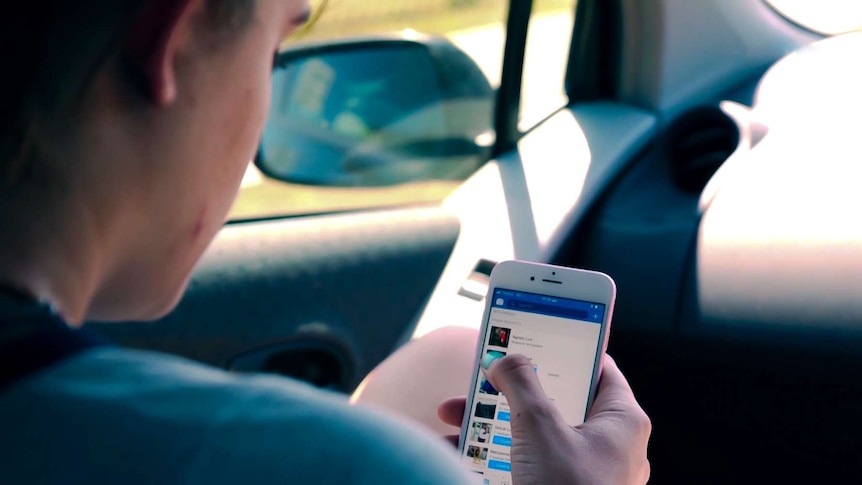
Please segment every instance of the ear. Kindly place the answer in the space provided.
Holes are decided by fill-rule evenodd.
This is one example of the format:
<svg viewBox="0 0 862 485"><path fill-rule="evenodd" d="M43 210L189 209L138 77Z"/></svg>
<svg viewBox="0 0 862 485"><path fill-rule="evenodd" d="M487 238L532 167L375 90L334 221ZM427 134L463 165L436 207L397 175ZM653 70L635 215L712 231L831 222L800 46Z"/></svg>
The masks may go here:
<svg viewBox="0 0 862 485"><path fill-rule="evenodd" d="M170 105L177 99L177 84L175 66L176 55L188 41L191 30L191 20L194 10L202 4L204 0L146 0L146 5L133 24L128 40L127 49L132 61L142 76L147 97L158 106Z"/></svg>

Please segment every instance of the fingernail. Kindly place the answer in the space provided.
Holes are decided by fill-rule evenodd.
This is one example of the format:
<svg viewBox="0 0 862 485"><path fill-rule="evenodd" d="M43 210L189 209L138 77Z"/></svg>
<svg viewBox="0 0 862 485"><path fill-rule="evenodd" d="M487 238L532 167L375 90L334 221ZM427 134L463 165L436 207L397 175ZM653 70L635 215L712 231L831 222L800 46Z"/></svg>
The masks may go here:
<svg viewBox="0 0 862 485"><path fill-rule="evenodd" d="M494 362L495 362L504 356L495 353L489 352L483 357L481 364L484 370L489 370Z"/></svg>

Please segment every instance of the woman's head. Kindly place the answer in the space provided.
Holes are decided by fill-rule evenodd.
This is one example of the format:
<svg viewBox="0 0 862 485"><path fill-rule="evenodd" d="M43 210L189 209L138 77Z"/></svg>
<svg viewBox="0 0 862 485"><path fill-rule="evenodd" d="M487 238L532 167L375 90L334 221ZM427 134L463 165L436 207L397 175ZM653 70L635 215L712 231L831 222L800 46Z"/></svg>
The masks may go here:
<svg viewBox="0 0 862 485"><path fill-rule="evenodd" d="M224 221L246 167L254 153L268 108L272 58L282 39L307 19L307 0L33 0L34 6L9 6L0 25L7 46L14 46L16 71L7 73L0 96L0 216L9 230L0 235L0 278L55 302L70 320L154 318L174 307L195 262Z"/></svg>

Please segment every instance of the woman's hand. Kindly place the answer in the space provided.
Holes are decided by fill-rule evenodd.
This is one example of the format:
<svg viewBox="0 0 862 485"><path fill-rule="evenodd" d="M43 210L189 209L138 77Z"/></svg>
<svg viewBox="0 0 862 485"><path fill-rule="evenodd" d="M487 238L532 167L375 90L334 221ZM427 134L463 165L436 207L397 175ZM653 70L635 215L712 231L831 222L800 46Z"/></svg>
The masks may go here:
<svg viewBox="0 0 862 485"><path fill-rule="evenodd" d="M650 420L638 404L627 381L613 360L606 356L596 397L586 422L579 426L569 427L542 389L530 360L520 355L511 355L492 362L485 375L494 387L506 396L511 412L512 447L511 454L513 481L514 485L541 484L645 484L650 476L650 466L647 457L647 446L651 430ZM456 426L461 426L466 403L465 398L454 398L443 403L438 410L441 421Z"/></svg>

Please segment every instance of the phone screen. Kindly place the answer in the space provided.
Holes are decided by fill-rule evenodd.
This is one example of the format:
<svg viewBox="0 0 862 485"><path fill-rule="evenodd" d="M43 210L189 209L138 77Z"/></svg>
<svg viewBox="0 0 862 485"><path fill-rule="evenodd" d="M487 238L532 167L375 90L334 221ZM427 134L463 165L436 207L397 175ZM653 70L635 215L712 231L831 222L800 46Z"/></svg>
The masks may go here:
<svg viewBox="0 0 862 485"><path fill-rule="evenodd" d="M585 419L596 357L600 349L602 324L606 308L606 304L555 297L500 288L495 288L481 351L481 360L493 360L511 353L523 354L532 360L540 382L548 397L555 403L567 422L572 425L582 424ZM476 389L472 401L462 459L471 470L481 474L488 485L511 485L511 449L510 412L505 396L491 386L480 369L476 377Z"/></svg>

